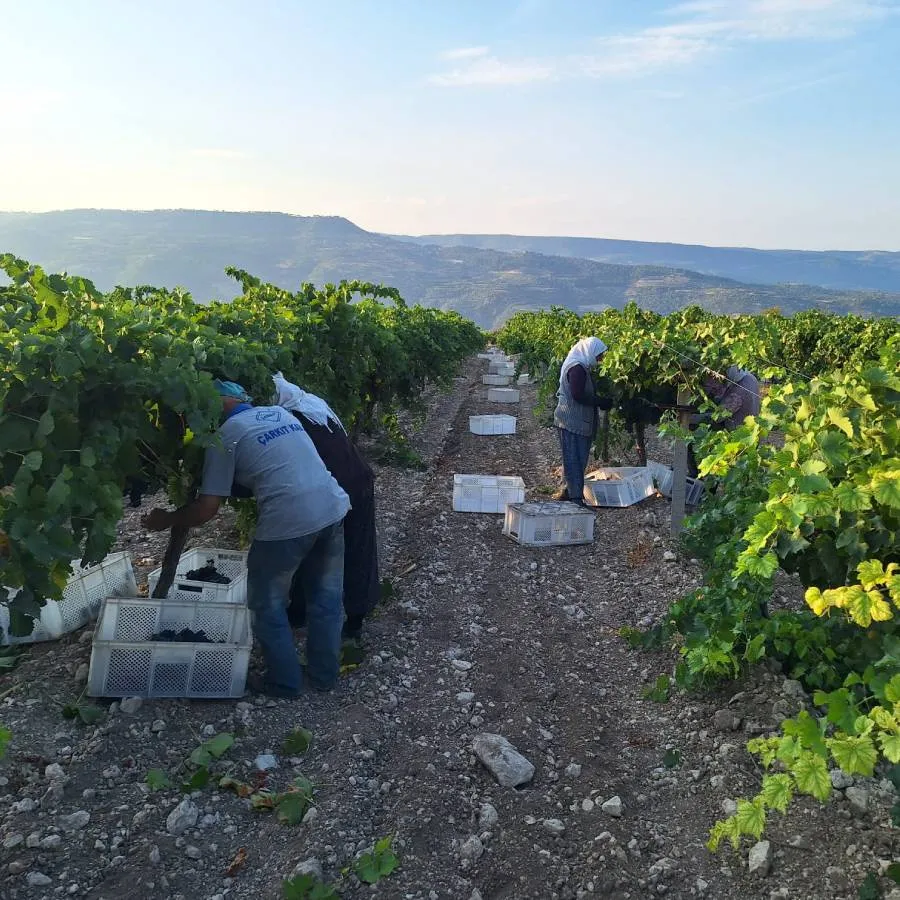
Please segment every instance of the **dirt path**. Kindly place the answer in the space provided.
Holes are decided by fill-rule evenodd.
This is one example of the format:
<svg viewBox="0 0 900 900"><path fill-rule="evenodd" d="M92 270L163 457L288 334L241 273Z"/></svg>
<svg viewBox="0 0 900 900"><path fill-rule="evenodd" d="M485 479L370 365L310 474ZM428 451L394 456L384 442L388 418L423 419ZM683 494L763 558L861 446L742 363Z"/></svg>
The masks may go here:
<svg viewBox="0 0 900 900"><path fill-rule="evenodd" d="M0 718L16 735L8 759L0 765L1 898L275 898L297 863L314 858L329 881L381 836L393 834L401 868L372 888L345 876L340 894L416 900L510 900L595 897L852 898L865 873L895 855L883 786L868 779L824 806L800 801L770 832L774 861L768 878L747 872L746 853L710 855L704 846L709 827L729 800L753 793L760 777L743 746L748 736L774 725L776 714L799 703L795 685L768 671L709 697L675 695L667 704L641 699L645 687L674 663L672 654L632 652L616 633L621 626L660 616L671 599L697 582L691 562L663 559L669 547L666 500L652 499L632 508L598 511L593 545L541 550L523 548L501 534L501 517L451 512L453 473L521 474L530 492L551 484L558 457L553 435L532 416L533 389L524 389L515 437L478 437L468 432L469 414L511 411L485 402L478 363L471 363L450 394L434 397L419 449L431 466L425 473L379 470L380 527L386 568L397 593L367 628L367 660L329 696L311 695L299 701L194 702L146 701L129 716L116 703L100 727L76 726L62 719L54 702L71 700L90 654L89 636L77 634L34 650L0 686L18 686L0 705ZM149 767L174 768L205 731L233 732L237 742L221 762L249 782L257 755L271 751L279 758L266 783L277 790L301 772L318 784L314 814L292 828L228 793L209 788L193 796L198 820L177 835L166 820L183 797L173 790L148 793L142 781ZM472 739L484 731L503 734L536 768L532 781L519 789L501 788L473 754ZM141 532L132 513L122 535L148 568L162 551ZM297 760L281 756L282 739L298 724L315 733L311 751ZM233 540L227 521L194 542ZM243 848L247 862L227 872Z"/></svg>

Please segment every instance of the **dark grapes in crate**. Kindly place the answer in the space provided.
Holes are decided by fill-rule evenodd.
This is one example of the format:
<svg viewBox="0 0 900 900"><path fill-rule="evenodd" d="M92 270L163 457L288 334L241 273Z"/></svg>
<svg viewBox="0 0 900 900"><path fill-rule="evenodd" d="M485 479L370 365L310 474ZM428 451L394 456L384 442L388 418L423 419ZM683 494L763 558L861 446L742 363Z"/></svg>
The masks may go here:
<svg viewBox="0 0 900 900"><path fill-rule="evenodd" d="M214 643L207 636L203 630L199 630L195 631L189 628L185 628L177 632L172 629L165 629L150 637L151 641L174 643Z"/></svg>
<svg viewBox="0 0 900 900"><path fill-rule="evenodd" d="M187 572L185 577L189 580L225 585L230 584L232 579L224 575L216 570L214 559L207 559L206 565L200 568Z"/></svg>

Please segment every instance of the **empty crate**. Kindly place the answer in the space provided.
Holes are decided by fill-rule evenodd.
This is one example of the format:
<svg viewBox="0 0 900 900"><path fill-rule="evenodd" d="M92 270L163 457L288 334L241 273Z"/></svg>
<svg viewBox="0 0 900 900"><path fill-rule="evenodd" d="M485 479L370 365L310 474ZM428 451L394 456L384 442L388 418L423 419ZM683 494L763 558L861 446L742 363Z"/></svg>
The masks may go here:
<svg viewBox="0 0 900 900"><path fill-rule="evenodd" d="M73 573L66 586L61 601L48 601L43 608L32 632L28 636L16 637L9 634L9 611L4 607L0 607L0 644L29 643L54 639L81 627L97 617L103 599L112 596L126 597L137 595L137 587L129 553L117 552L108 556L98 564L83 567L73 562Z"/></svg>
<svg viewBox="0 0 900 900"><path fill-rule="evenodd" d="M674 480L674 473L671 467L654 461L648 461L648 468L660 494L671 499ZM686 505L698 505L704 494L705 486L702 480L688 477L685 480L685 499Z"/></svg>
<svg viewBox="0 0 900 900"><path fill-rule="evenodd" d="M655 491L652 475L647 467L610 467L598 469L585 477L584 500L592 505L611 507L627 507L653 495Z"/></svg>
<svg viewBox="0 0 900 900"><path fill-rule="evenodd" d="M489 373L498 375L513 376L515 373L515 365L508 362L494 362L489 365Z"/></svg>
<svg viewBox="0 0 900 900"><path fill-rule="evenodd" d="M225 603L246 603L247 591L247 553L243 552L205 548L195 548L184 553L177 566L175 578L168 594L168 599L179 600L201 600ZM204 567L211 562L220 574L231 579L230 584L221 584L187 579L187 573ZM149 593L151 597L163 570L159 567L148 576Z"/></svg>
<svg viewBox="0 0 900 900"><path fill-rule="evenodd" d="M472 433L480 435L496 435L515 434L517 422L516 416L502 415L482 415L469 417L469 428Z"/></svg>
<svg viewBox="0 0 900 900"><path fill-rule="evenodd" d="M671 497L671 493L673 481L673 472L672 468L664 464L651 460L647 462L647 467L656 486L660 493L666 497Z"/></svg>
<svg viewBox="0 0 900 900"><path fill-rule="evenodd" d="M482 376L482 380L483 384L491 386L508 386L511 381L511 377L507 375L490 374Z"/></svg>
<svg viewBox="0 0 900 900"><path fill-rule="evenodd" d="M503 513L509 503L524 502L525 492L524 481L519 477L513 476L462 475L454 474L453 509L462 512Z"/></svg>
<svg viewBox="0 0 900 900"><path fill-rule="evenodd" d="M512 388L504 388L499 387L488 389L487 396L488 401L503 403L511 403L518 402L520 398L520 392Z"/></svg>
<svg viewBox="0 0 900 900"><path fill-rule="evenodd" d="M243 696L252 642L249 613L245 606L233 603L109 598L104 602L94 636L88 682L89 696L124 697L232 698ZM187 628L195 639L200 631L207 640L173 640L174 635L184 637Z"/></svg>
<svg viewBox="0 0 900 900"><path fill-rule="evenodd" d="M552 501L533 501L510 504L506 510L503 532L525 546L558 546L591 543L593 539L594 513L572 503Z"/></svg>

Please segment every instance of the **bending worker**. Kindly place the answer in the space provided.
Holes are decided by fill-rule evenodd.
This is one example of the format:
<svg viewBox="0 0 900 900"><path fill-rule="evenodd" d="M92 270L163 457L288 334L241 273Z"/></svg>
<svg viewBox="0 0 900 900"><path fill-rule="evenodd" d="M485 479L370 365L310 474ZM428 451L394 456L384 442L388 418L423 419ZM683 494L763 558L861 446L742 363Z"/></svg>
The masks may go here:
<svg viewBox="0 0 900 900"><path fill-rule="evenodd" d="M344 547L343 520L350 508L349 498L322 463L309 436L287 411L279 407L253 407L241 385L216 380L215 384L222 401L222 423L219 429L220 445L206 449L201 489L196 500L174 511L154 509L142 520L145 527L156 532L179 525L190 527L204 524L216 515L224 498L230 497L234 481L247 486L257 501L258 523L248 558L247 602L253 616L253 632L261 647L266 667L264 679L252 687L273 697L295 697L301 693L303 676L287 613L291 581L302 562L309 620L306 675L311 687L329 691L338 679L341 638Z"/></svg>

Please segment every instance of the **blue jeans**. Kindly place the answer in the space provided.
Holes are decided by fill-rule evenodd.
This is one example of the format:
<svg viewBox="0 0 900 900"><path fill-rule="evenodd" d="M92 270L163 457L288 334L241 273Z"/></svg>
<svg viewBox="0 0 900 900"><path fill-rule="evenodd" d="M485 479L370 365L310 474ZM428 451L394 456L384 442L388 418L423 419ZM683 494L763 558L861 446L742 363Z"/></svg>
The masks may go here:
<svg viewBox="0 0 900 900"><path fill-rule="evenodd" d="M558 432L562 455L563 468L568 494L570 501L583 504L584 480L585 471L588 463L592 441L591 437L577 434L562 428L557 428Z"/></svg>
<svg viewBox="0 0 900 900"><path fill-rule="evenodd" d="M259 642L266 666L265 687L270 693L293 697L301 692L303 676L287 612L293 575L304 561L302 574L304 591L307 598L307 677L314 686L321 689L330 689L338 678L342 628L344 615L342 602L344 549L343 523L339 522L315 533L298 538L278 541L253 541L248 556L248 605L252 615L254 635Z"/></svg>

